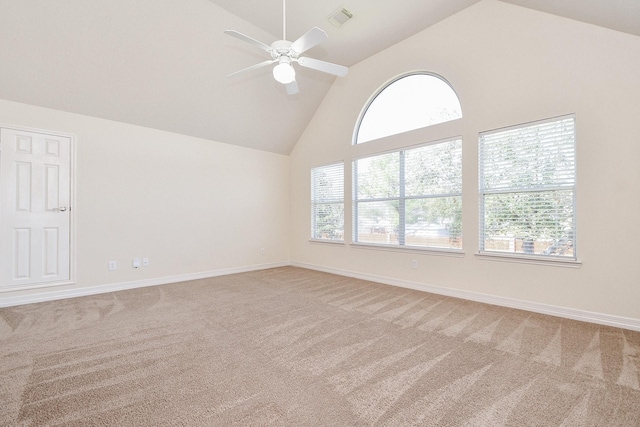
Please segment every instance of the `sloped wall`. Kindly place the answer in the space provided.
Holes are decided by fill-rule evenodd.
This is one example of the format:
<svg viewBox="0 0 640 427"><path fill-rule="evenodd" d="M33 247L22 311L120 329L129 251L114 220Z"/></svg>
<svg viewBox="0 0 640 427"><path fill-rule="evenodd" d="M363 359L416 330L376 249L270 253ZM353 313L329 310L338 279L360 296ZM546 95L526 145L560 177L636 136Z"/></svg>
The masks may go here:
<svg viewBox="0 0 640 427"><path fill-rule="evenodd" d="M640 38L492 0L485 0L351 68L348 77L337 80L291 154L292 261L299 265L398 282L437 287L445 291L477 293L502 299L622 317L640 322L640 268L636 248L640 232L640 145L637 140L640 133ZM423 131L426 140L458 135L463 136L463 209L464 257L449 257L393 251L367 250L346 244L342 246L310 243L309 171L312 166L344 160L349 174L351 159L368 151L390 149L403 142L373 143L370 148L350 145L359 113L371 95L387 81L410 70L425 70L444 76L459 94L464 116L463 120ZM476 256L478 249L478 132L571 113L577 114L577 222L579 268L573 268L484 260ZM350 177L346 175L347 187L346 200L350 200ZM411 269L412 259L418 260L418 269ZM347 217L352 213L347 201ZM352 227L348 218L346 228Z"/></svg>

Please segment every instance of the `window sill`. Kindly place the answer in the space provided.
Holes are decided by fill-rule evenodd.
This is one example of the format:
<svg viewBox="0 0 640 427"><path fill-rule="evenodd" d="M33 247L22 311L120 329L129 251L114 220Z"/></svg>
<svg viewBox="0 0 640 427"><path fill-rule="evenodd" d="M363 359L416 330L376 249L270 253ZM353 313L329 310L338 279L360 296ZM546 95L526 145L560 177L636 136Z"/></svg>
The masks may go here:
<svg viewBox="0 0 640 427"><path fill-rule="evenodd" d="M339 246L345 246L345 242L343 240L339 240L319 239L311 239L310 238L309 243L316 244L325 244Z"/></svg>
<svg viewBox="0 0 640 427"><path fill-rule="evenodd" d="M465 256L464 252L460 249L450 249L444 248L440 249L436 248L424 248L413 246L396 246L376 244L358 243L349 243L350 246L356 249L374 250L395 252L414 253L419 254L440 256L459 257L461 258Z"/></svg>
<svg viewBox="0 0 640 427"><path fill-rule="evenodd" d="M571 259L563 259L540 256L513 255L500 253L488 252L481 252L474 254L477 259L489 261L510 262L530 264L551 266L573 268L580 268L582 264L580 261Z"/></svg>

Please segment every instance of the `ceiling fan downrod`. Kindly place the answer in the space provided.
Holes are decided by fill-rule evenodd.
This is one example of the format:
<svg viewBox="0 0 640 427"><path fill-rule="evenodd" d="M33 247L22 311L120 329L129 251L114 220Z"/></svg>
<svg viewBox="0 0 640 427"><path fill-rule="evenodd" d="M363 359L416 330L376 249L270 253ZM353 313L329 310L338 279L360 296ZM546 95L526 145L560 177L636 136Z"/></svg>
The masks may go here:
<svg viewBox="0 0 640 427"><path fill-rule="evenodd" d="M283 0L283 36L282 40L287 40L286 37L286 0Z"/></svg>

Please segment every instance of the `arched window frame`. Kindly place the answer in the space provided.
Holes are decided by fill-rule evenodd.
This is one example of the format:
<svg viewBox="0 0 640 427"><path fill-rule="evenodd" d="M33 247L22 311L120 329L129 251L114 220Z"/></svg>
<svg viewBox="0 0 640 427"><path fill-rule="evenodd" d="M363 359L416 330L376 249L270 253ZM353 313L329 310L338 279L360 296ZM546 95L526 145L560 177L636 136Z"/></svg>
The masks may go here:
<svg viewBox="0 0 640 427"><path fill-rule="evenodd" d="M352 138L352 153L350 165L351 196L351 245L382 249L436 252L440 254L446 253L456 256L463 254L461 234L455 237L455 243L448 247L440 245L425 244L417 246L404 239L401 231L395 240L391 238L385 243L379 243L362 237L358 230L359 212L359 203L369 201L358 198L357 178L358 162L372 156L396 153L402 157L406 153L418 148L430 145L448 144L456 140L461 141L462 127L462 107L458 95L451 84L440 75L426 71L413 71L404 73L389 80L373 93L364 105L356 123ZM363 120L369 109L381 93L399 80L414 75L427 75L439 79L450 88L457 101L460 117L435 123L422 127L413 128L390 135L383 136L357 144L358 136ZM459 197L460 203L462 194L461 187L458 194L447 194L447 197ZM401 227L407 224L406 219L399 219ZM438 195L424 195L428 197L438 197ZM422 198L422 196L417 196L408 198ZM397 232L392 226L390 230Z"/></svg>

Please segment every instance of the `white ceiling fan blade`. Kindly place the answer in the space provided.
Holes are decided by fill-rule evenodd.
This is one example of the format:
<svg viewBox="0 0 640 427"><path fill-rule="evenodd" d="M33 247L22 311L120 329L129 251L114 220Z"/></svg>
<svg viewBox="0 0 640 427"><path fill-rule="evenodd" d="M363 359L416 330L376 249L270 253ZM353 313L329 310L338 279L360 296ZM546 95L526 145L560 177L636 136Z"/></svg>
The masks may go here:
<svg viewBox="0 0 640 427"><path fill-rule="evenodd" d="M312 69L342 77L347 76L348 68L343 66L307 57L300 57L297 61L301 66Z"/></svg>
<svg viewBox="0 0 640 427"><path fill-rule="evenodd" d="M234 77L241 74L269 65L277 61L275 60L268 60L243 69L233 73L232 73L226 76L228 77Z"/></svg>
<svg viewBox="0 0 640 427"><path fill-rule="evenodd" d="M253 45L270 53L272 49L270 46L263 43L248 36L234 30L225 30L224 33L244 41Z"/></svg>
<svg viewBox="0 0 640 427"><path fill-rule="evenodd" d="M298 39L292 43L291 48L292 49L299 54L304 52L315 46L328 38L328 36L325 31L317 27L314 27Z"/></svg>
<svg viewBox="0 0 640 427"><path fill-rule="evenodd" d="M288 95L293 95L298 93L298 87L296 82L295 80L290 83L285 85L286 89Z"/></svg>

